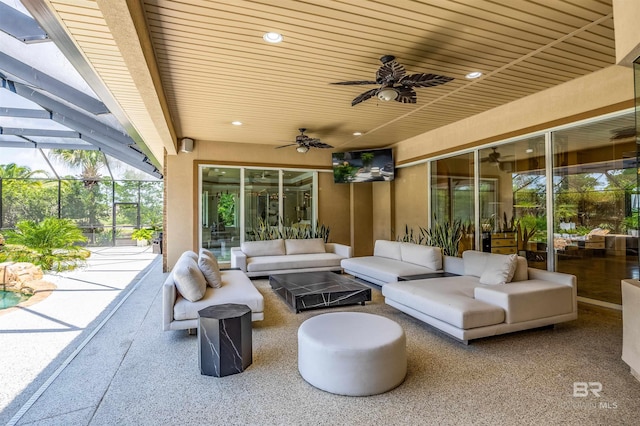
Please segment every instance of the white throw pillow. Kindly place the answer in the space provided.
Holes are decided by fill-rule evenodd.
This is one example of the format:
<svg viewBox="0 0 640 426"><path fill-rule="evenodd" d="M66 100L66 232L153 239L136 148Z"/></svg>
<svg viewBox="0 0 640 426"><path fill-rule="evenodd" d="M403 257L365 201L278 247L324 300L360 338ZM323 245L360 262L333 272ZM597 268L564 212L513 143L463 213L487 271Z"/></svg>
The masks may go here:
<svg viewBox="0 0 640 426"><path fill-rule="evenodd" d="M285 241L286 255L297 254L305 254L326 253L324 240L321 238L316 238L314 239L286 239Z"/></svg>
<svg viewBox="0 0 640 426"><path fill-rule="evenodd" d="M384 257L397 260L401 260L402 259L400 246L400 242L384 240L376 240L374 247L374 256Z"/></svg>
<svg viewBox="0 0 640 426"><path fill-rule="evenodd" d="M198 261L198 266L203 274L206 281L209 286L213 288L219 288L222 284L222 279L220 271L219 265L215 256L209 251L205 249L200 249L200 255Z"/></svg>
<svg viewBox="0 0 640 426"><path fill-rule="evenodd" d="M255 241L243 242L241 245L242 252L248 257L268 256L277 255L286 255L285 248L284 239L277 239L275 240Z"/></svg>
<svg viewBox="0 0 640 426"><path fill-rule="evenodd" d="M503 255L493 254L488 257L485 269L480 278L479 283L487 285L494 285L505 284L511 281L515 272L518 257L516 254L508 255Z"/></svg>
<svg viewBox="0 0 640 426"><path fill-rule="evenodd" d="M178 291L183 297L191 302L199 301L205 294L207 283L195 260L190 257L183 257L176 264L173 271L173 280Z"/></svg>

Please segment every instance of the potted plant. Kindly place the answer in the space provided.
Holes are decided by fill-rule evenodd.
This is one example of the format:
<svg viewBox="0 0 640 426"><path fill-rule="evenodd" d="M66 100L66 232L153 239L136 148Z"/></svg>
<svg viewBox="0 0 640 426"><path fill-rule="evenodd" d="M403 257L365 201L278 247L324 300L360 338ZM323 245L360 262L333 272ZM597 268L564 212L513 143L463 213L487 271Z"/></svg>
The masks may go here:
<svg viewBox="0 0 640 426"><path fill-rule="evenodd" d="M137 240L137 246L147 246L151 240L153 236L153 231L149 229L142 228L140 229L135 229L131 236L132 240Z"/></svg>
<svg viewBox="0 0 640 426"><path fill-rule="evenodd" d="M365 173L371 171L371 167L375 155L374 154L369 152L366 152L361 154L361 159Z"/></svg>

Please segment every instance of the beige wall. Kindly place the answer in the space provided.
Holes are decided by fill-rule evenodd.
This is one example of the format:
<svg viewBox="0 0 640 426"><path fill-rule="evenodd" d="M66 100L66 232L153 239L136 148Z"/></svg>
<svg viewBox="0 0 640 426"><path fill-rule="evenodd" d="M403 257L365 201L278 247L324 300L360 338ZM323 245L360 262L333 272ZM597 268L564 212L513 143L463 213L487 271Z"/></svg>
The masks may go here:
<svg viewBox="0 0 640 426"><path fill-rule="evenodd" d="M366 183L349 183L351 195L350 201L351 209L351 239L350 244L353 249L354 256L367 256L373 254L373 206L372 187L373 183L370 182Z"/></svg>
<svg viewBox="0 0 640 426"><path fill-rule="evenodd" d="M420 164L412 167L400 168L396 170L396 178L394 182L394 195L393 199L394 209L393 238L404 235L406 224L417 232L419 227L427 227L429 210L427 201L428 197L427 184L428 180L426 164Z"/></svg>
<svg viewBox="0 0 640 426"><path fill-rule="evenodd" d="M636 0L613 0L615 40L616 62L621 65L630 66L634 60L640 56L640 32L638 29L638 23L640 20L640 1Z"/></svg>
<svg viewBox="0 0 640 426"><path fill-rule="evenodd" d="M372 236L374 242L379 239L386 240L392 240L396 238L393 234L394 220L394 189L395 181L390 182L376 182L372 183L372 223L373 227Z"/></svg>
<svg viewBox="0 0 640 426"><path fill-rule="evenodd" d="M333 174L322 172L318 174L318 221L330 227L330 241L343 244L349 245L351 237L350 204L350 184L335 184L333 181Z"/></svg>

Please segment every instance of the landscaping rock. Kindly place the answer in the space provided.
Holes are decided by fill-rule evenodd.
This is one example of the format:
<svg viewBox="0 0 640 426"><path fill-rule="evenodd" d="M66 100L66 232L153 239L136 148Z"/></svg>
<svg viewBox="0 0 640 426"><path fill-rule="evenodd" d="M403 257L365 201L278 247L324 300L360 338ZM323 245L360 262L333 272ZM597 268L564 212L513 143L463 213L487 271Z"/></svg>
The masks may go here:
<svg viewBox="0 0 640 426"><path fill-rule="evenodd" d="M35 289L36 285L31 283L42 280L43 276L42 269L39 267L27 262L5 262L0 264L0 284L7 288L5 290L22 292L23 289Z"/></svg>

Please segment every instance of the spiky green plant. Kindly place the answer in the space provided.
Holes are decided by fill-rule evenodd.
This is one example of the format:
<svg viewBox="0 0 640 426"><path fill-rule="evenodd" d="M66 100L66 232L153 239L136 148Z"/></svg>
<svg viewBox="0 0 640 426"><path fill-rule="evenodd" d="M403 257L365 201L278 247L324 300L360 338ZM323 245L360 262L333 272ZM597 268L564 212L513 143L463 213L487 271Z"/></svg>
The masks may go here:
<svg viewBox="0 0 640 426"><path fill-rule="evenodd" d="M455 219L452 223L448 220L438 220L434 218L431 228L425 230L427 245L432 246L439 247L443 250L443 254L449 256L458 256L459 248L459 244L464 232L464 227L462 221L459 219Z"/></svg>
<svg viewBox="0 0 640 426"><path fill-rule="evenodd" d="M7 233L6 239L8 243L26 247L37 254L30 262L40 266L45 270L52 270L59 271L75 269L84 263L90 252L78 244L87 241L79 227L69 220L53 218L48 218L38 223L31 221L19 221L16 225L16 229Z"/></svg>
<svg viewBox="0 0 640 426"><path fill-rule="evenodd" d="M252 233L248 234L248 239L254 241L259 241L279 239L302 239L321 238L328 243L330 229L327 225L316 223L315 227L303 226L304 227L286 226L282 225L282 218L278 216L278 226L270 226L265 220L259 218L256 228L254 228Z"/></svg>

